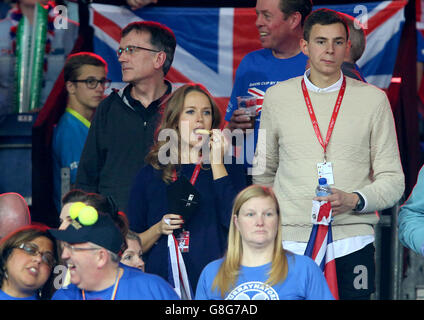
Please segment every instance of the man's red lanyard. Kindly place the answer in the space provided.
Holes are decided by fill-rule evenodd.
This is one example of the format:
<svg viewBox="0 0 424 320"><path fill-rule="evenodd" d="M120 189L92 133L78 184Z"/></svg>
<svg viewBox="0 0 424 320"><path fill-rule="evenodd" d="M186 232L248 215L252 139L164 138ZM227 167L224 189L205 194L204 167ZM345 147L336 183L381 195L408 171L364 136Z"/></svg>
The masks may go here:
<svg viewBox="0 0 424 320"><path fill-rule="evenodd" d="M181 289L182 291L183 289L185 293L191 301L191 289L183 257L182 258L181 252L189 252L187 251L179 251L179 243L172 232L168 237L168 245L170 256L170 265L172 272L174 283L175 288L181 299L182 295ZM191 178L190 183L194 186L200 172L202 159L201 158L195 167ZM177 181L178 177L175 169L173 171L172 178L173 182ZM189 233L183 229L183 233L186 233L189 238Z"/></svg>
<svg viewBox="0 0 424 320"><path fill-rule="evenodd" d="M326 162L326 150L332 134L335 124L344 95L346 87L346 80L344 75L343 77L343 81L334 107L332 116L329 125L325 142L323 140L316 117L311 101L304 79L302 79L301 84L304 97L305 101L311 120L314 130L319 142L324 150L324 162Z"/></svg>

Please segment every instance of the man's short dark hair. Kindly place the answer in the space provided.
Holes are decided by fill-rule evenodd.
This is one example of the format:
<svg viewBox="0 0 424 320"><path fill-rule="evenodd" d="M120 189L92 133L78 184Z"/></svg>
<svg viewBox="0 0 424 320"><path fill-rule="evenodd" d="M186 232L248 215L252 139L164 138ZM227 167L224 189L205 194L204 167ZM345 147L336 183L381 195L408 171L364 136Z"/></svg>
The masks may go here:
<svg viewBox="0 0 424 320"><path fill-rule="evenodd" d="M122 31L121 34L121 39L127 35L132 31L140 32L147 32L151 34L150 41L151 45L158 50L164 51L166 55L166 60L163 66L163 71L165 76L167 74L172 64L174 56L176 45L176 39L174 34L172 30L168 27L160 23L151 21L139 21L128 24Z"/></svg>
<svg viewBox="0 0 424 320"><path fill-rule="evenodd" d="M105 60L100 56L96 54L89 52L80 52L68 56L64 68L64 81L76 80L80 73L80 68L86 65L90 65L95 66L104 67L107 74L107 64Z"/></svg>
<svg viewBox="0 0 424 320"><path fill-rule="evenodd" d="M346 41L349 37L349 31L347 23L343 16L336 11L327 8L323 8L314 11L306 18L303 31L303 36L304 40L309 41L310 33L313 26L317 24L322 25L329 25L333 24L340 23L344 26L346 33Z"/></svg>
<svg viewBox="0 0 424 320"><path fill-rule="evenodd" d="M283 13L285 19L292 14L296 12L300 13L302 17L301 21L301 25L302 27L307 16L311 13L313 4L311 0L280 0L280 6L279 4L280 9Z"/></svg>

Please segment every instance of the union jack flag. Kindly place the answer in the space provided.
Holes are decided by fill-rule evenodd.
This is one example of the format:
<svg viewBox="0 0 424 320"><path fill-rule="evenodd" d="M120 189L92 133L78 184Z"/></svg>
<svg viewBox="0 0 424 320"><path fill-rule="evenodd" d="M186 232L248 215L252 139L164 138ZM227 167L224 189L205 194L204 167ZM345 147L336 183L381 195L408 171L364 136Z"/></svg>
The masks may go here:
<svg viewBox="0 0 424 320"><path fill-rule="evenodd" d="M205 85L225 112L231 91L235 72L241 60L248 52L261 48L255 23L256 15L254 8L198 8L148 7L133 11L126 7L91 4L91 24L94 29L94 51L105 59L109 66L109 76L114 82L112 87L119 88L123 86L120 66L116 56L116 51L119 46L121 28L134 21L151 20L165 24L173 30L177 39L177 46L173 64L166 78L176 85L189 82L197 82ZM331 5L325 7L354 16L364 25L367 38L366 50L358 63L367 81L383 89L389 88L395 63L401 34L404 22L404 10L407 0L398 0L353 4ZM263 98L263 92L256 92L252 95ZM315 6L316 9L324 6Z"/></svg>
<svg viewBox="0 0 424 320"><path fill-rule="evenodd" d="M404 8L409 1L405 0L393 1L386 1L366 3L351 4L332 6L327 6L331 9L345 13L355 17L363 24L367 42L365 50L362 56L357 63L365 77L367 82L386 90L390 84L397 56L398 48L405 20Z"/></svg>
<svg viewBox="0 0 424 320"><path fill-rule="evenodd" d="M314 205L317 204L318 210L317 208L318 213L316 219L316 223L314 223L311 233L304 255L311 257L317 264L323 272L330 290L335 299L339 300L335 259L333 244L331 224L331 206L329 202L322 202L314 201Z"/></svg>

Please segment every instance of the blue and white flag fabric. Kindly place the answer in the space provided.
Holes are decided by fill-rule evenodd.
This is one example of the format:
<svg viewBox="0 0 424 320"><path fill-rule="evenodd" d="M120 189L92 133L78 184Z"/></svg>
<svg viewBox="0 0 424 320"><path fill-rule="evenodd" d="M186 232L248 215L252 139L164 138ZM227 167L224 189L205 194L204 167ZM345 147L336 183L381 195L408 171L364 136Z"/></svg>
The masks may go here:
<svg viewBox="0 0 424 320"><path fill-rule="evenodd" d="M157 21L166 25L174 31L177 41L177 46L173 63L167 77L175 86L190 82L202 83L211 93L225 113L232 88L234 76L241 59L248 53L261 47L255 22L256 18L255 8L188 8L166 7L148 7L133 11L128 8L110 5L92 4L90 10L90 23L94 30L94 51L107 61L109 68L108 77L113 80L112 88L119 88L123 86L120 66L116 54L119 45L121 29L131 22L143 20ZM390 85L405 19L404 10L407 0L394 0L377 2L330 5L325 7L356 17L364 27L367 39L366 51L357 62L367 82L386 90ZM315 5L314 9L324 7Z"/></svg>

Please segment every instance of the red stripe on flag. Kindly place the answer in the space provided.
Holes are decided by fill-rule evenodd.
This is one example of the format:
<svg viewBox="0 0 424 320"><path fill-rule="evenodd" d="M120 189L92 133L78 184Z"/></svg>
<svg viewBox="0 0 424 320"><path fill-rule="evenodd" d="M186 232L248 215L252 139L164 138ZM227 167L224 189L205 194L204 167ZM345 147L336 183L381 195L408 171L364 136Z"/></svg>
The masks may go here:
<svg viewBox="0 0 424 320"><path fill-rule="evenodd" d="M219 108L221 113L221 119L224 119L229 100L229 97L214 97L213 96L214 100ZM224 129L227 123L225 121L221 121L221 125L220 128L223 129Z"/></svg>
<svg viewBox="0 0 424 320"><path fill-rule="evenodd" d="M249 88L248 91L250 93L257 96L258 97L262 97L264 96L261 92L257 92L259 91L255 89L257 88Z"/></svg>
<svg viewBox="0 0 424 320"><path fill-rule="evenodd" d="M318 216L317 221L320 222L321 222L323 218L328 218L330 214L331 208L331 204L330 202L326 202L326 203L321 205L320 207Z"/></svg>
<svg viewBox="0 0 424 320"><path fill-rule="evenodd" d="M259 40L259 36L258 31L255 24L256 20L256 13L254 8L234 8L233 39L233 78L235 77L235 73L241 61L247 53L252 51L257 50L262 48L261 44Z"/></svg>
<svg viewBox="0 0 424 320"><path fill-rule="evenodd" d="M337 278L335 261L334 259L330 261L325 265L324 275L325 277L330 290L333 296L336 300L339 300L338 289Z"/></svg>
<svg viewBox="0 0 424 320"><path fill-rule="evenodd" d="M119 43L120 42L121 34L121 27L111 20L105 17L99 13L95 10L93 10L93 24L104 31L107 35Z"/></svg>
<svg viewBox="0 0 424 320"><path fill-rule="evenodd" d="M313 249L312 255L312 259L315 260L317 255L319 252L323 244L328 232L328 226L324 225L319 225L317 231L314 248Z"/></svg>
<svg viewBox="0 0 424 320"><path fill-rule="evenodd" d="M179 244L174 235L173 234L173 238L175 247L175 252L177 260L177 264L179 276L181 284L181 287L184 287L183 278L182 273L180 268L180 264L178 252L179 248Z"/></svg>
<svg viewBox="0 0 424 320"><path fill-rule="evenodd" d="M180 72L174 68L172 67L171 67L166 76L166 79L170 81L172 83L192 83L193 81L188 78Z"/></svg>
<svg viewBox="0 0 424 320"><path fill-rule="evenodd" d="M367 28L363 31L365 31L366 37L368 35L397 13L400 9L404 8L408 1L406 0L401 0L397 1L393 1L385 8L384 9L379 11L367 21Z"/></svg>

